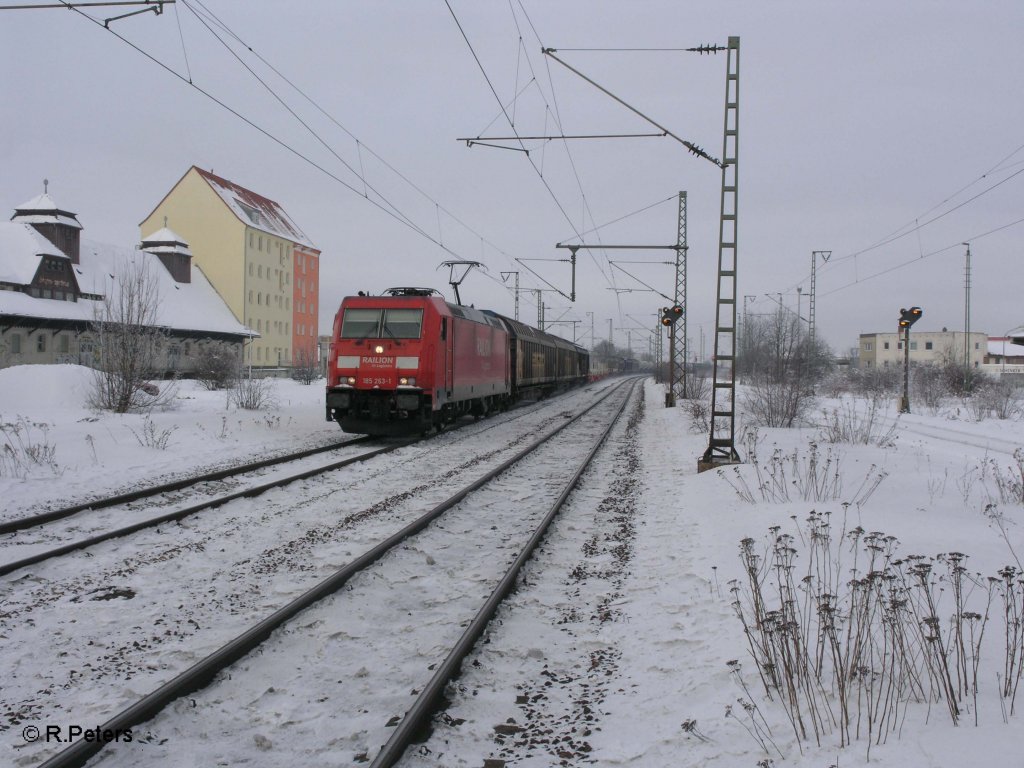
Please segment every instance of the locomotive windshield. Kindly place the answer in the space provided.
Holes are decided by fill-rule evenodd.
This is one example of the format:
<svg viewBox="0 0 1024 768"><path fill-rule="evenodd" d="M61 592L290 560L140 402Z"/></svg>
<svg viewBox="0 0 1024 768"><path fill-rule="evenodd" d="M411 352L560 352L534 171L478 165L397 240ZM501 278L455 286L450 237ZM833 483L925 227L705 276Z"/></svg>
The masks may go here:
<svg viewBox="0 0 1024 768"><path fill-rule="evenodd" d="M365 309L349 308L345 310L341 333L341 337L349 339L376 338L380 336L379 332L381 316L381 309Z"/></svg>
<svg viewBox="0 0 1024 768"><path fill-rule="evenodd" d="M422 309L389 308L385 309L347 308L344 314L340 338L351 339L380 338L407 339L420 339L422 322Z"/></svg>
<svg viewBox="0 0 1024 768"><path fill-rule="evenodd" d="M384 335L399 339L419 339L421 334L422 309L386 309L384 319Z"/></svg>

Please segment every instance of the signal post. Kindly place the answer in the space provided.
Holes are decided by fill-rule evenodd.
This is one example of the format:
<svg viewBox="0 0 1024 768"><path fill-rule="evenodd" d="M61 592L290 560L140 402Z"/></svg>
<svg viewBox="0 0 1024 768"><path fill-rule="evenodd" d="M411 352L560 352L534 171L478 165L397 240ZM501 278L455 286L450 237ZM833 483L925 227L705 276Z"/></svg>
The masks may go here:
<svg viewBox="0 0 1024 768"><path fill-rule="evenodd" d="M900 309L900 318L898 322L898 327L903 333L904 361L904 385L900 408L900 413L910 413L909 388L909 358L910 344L909 339L910 327L923 315L920 307L915 306L908 309Z"/></svg>
<svg viewBox="0 0 1024 768"><path fill-rule="evenodd" d="M668 379L669 383L665 398L665 407L670 408L675 406L675 397L674 386L676 378L675 367L675 335L676 322L685 315L682 305L677 304L670 307L662 307L660 315L660 321L662 325L667 327L669 332L669 374Z"/></svg>

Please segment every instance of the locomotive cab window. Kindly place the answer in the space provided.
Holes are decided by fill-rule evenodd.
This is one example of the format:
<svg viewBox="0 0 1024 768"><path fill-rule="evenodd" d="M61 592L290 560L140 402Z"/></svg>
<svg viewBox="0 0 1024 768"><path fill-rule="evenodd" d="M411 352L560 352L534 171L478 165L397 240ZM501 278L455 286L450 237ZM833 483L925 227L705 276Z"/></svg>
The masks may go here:
<svg viewBox="0 0 1024 768"><path fill-rule="evenodd" d="M386 309L384 315L384 336L399 339L417 339L421 337L422 315L422 309Z"/></svg>
<svg viewBox="0 0 1024 768"><path fill-rule="evenodd" d="M378 309L347 308L344 314L341 333L342 338L351 339L380 338L380 324L382 311Z"/></svg>

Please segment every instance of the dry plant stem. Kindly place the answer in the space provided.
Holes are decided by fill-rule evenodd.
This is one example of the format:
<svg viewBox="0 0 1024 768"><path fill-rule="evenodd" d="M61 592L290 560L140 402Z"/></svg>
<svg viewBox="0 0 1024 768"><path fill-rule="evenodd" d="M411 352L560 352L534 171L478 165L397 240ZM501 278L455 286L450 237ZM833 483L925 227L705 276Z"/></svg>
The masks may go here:
<svg viewBox="0 0 1024 768"><path fill-rule="evenodd" d="M739 547L745 578L730 582L736 609L767 696L781 705L798 744L811 740L820 745L834 731L842 748L864 738L869 760L874 746L884 744L891 733L901 734L911 704L924 703L930 716L932 705L943 705L955 726L971 701L978 724L978 698L987 625L997 595L1001 601L1006 650L998 688L1007 721L1014 713L1015 697L1024 674L1024 573L1009 565L987 582L966 570L967 555L955 551L930 558L914 555L896 559L896 538L855 527L838 539L832 535L830 515L812 512L796 535L784 534L778 526L770 529L765 552L749 537ZM749 730L767 744L769 734L740 679L737 661L733 671L746 696L740 701L750 716ZM981 613L970 609L978 601L984 601ZM852 574L843 584L841 574Z"/></svg>

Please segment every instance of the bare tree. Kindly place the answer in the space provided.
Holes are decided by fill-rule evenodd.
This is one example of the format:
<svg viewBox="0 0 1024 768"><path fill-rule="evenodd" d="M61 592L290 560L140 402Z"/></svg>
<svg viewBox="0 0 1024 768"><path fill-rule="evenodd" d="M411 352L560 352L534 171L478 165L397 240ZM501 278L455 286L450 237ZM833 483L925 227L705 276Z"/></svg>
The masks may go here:
<svg viewBox="0 0 1024 768"><path fill-rule="evenodd" d="M294 352L291 378L295 380L307 385L320 378L320 373L316 350L312 345L305 347L297 347Z"/></svg>
<svg viewBox="0 0 1024 768"><path fill-rule="evenodd" d="M99 353L98 367L94 374L89 401L91 406L120 413L151 407L168 401L174 396L171 388L160 390L148 380L156 377L158 360L167 331L156 326L160 299L158 283L145 258L125 259L113 278L111 288L95 311L92 327Z"/></svg>
<svg viewBox="0 0 1024 768"><path fill-rule="evenodd" d="M812 340L803 327L801 318L780 306L773 314L751 318L747 323L741 355L749 384L743 401L754 420L761 425L773 427L789 427L807 412L813 401L813 389L829 370L831 357L827 348L820 340Z"/></svg>

